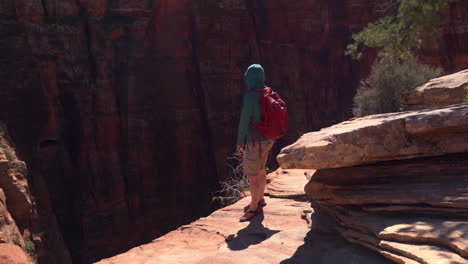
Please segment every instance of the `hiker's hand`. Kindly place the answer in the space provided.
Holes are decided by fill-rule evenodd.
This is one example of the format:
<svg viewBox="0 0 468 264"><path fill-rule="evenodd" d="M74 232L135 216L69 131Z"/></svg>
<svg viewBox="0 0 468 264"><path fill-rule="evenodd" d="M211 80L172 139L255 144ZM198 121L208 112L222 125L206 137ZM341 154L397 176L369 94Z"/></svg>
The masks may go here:
<svg viewBox="0 0 468 264"><path fill-rule="evenodd" d="M237 150L241 152L244 152L244 147L241 145L237 145Z"/></svg>

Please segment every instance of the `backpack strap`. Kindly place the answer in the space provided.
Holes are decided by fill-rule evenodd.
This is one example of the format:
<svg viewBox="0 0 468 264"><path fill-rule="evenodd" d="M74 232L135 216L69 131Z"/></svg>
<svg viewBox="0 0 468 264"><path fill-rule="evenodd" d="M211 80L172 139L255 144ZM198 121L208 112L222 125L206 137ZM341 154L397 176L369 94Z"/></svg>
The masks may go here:
<svg viewBox="0 0 468 264"><path fill-rule="evenodd" d="M271 88L267 87L263 88L259 88L253 89L253 91L258 92L260 96L260 102L259 102L261 105L261 101L265 93L271 93ZM255 137L254 132L253 125L254 124L250 123L250 129L252 140L252 146L255 147ZM259 159L261 160L262 149L261 146L261 140L260 135L261 134L257 133L258 138L259 154Z"/></svg>
<svg viewBox="0 0 468 264"><path fill-rule="evenodd" d="M250 131L252 142L252 146L255 147L255 133L254 128L252 123L251 121L249 125L250 127ZM263 96L264 89L262 88L256 88L251 90L252 91L257 92L261 95L260 96ZM259 142L260 142L260 136L258 135ZM261 101L261 97L260 98ZM261 103L260 101L259 103Z"/></svg>

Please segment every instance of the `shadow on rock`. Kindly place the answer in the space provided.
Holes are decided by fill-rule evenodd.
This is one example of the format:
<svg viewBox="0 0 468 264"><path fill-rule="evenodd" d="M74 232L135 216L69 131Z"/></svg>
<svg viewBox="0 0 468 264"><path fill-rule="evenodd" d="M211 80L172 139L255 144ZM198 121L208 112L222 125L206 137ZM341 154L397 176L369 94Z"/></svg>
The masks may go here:
<svg viewBox="0 0 468 264"><path fill-rule="evenodd" d="M349 243L335 231L335 219L331 216L321 210L316 210L312 217L312 227L304 239L304 244L297 248L296 252L291 257L280 262L280 264L308 264L310 263L319 264L344 263L349 264L392 264L393 262L374 252L366 248ZM314 202L312 207L317 208Z"/></svg>
<svg viewBox="0 0 468 264"><path fill-rule="evenodd" d="M258 244L266 240L272 236L281 231L277 230L271 230L267 228L262 224L264 217L263 212L252 219L247 227L238 231L238 233L231 239L227 239L227 244L229 249L237 251L238 250L243 250L248 248L249 246Z"/></svg>

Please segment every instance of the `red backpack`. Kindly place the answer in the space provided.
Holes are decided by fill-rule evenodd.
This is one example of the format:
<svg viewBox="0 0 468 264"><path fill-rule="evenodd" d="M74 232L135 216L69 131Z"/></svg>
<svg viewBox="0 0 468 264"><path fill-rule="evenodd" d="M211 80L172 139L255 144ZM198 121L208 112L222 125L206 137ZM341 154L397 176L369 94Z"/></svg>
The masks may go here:
<svg viewBox="0 0 468 264"><path fill-rule="evenodd" d="M260 93L260 104L262 115L261 122L257 126L259 134L269 139L274 140L278 139L286 134L287 130L287 110L285 102L281 98L278 94L268 87L263 89L255 89L253 90Z"/></svg>

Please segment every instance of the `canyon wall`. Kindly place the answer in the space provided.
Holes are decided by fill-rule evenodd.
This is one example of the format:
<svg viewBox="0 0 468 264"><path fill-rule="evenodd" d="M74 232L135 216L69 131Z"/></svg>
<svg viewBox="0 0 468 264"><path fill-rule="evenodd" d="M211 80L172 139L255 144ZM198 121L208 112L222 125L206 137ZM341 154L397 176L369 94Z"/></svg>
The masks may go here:
<svg viewBox="0 0 468 264"><path fill-rule="evenodd" d="M226 160L234 148L243 85L242 73L250 63L262 63L266 70L267 83L276 89L288 103L290 114L290 133L276 145L276 151L306 132L330 125L350 117L352 100L357 83L368 71L372 56L361 62L356 62L345 56L344 51L351 35L375 18L375 0L290 1L282 0L243 1L239 0L202 0L196 1L144 0L0 0L0 119L5 121L16 144L19 155L29 166L28 178L38 202L51 216L44 225L56 218L74 263L88 263L144 243L208 212L211 193L217 189L217 181L227 175ZM424 51L426 61L443 66L450 73L468 65L468 6L460 1L450 8L438 43L429 43ZM47 263L63 263L52 255Z"/></svg>

